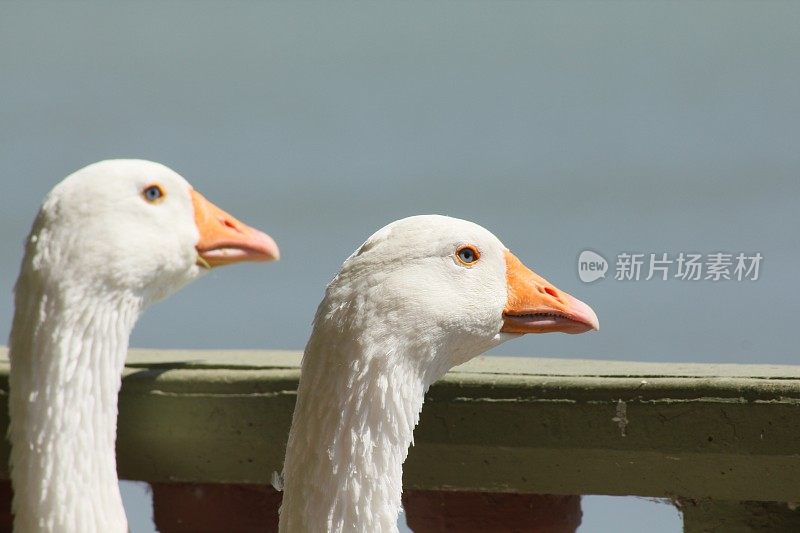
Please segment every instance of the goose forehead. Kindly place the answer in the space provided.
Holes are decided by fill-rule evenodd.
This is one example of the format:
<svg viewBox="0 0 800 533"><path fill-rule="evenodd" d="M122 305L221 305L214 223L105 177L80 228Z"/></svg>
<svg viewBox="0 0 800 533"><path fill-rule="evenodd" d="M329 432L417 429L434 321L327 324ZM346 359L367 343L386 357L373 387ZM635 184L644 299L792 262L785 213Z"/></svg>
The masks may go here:
<svg viewBox="0 0 800 533"><path fill-rule="evenodd" d="M474 244L488 251L493 249L504 250L505 248L498 238L480 225L461 219L437 215L421 215L399 220L386 226L374 234L365 244L365 248L376 247L382 244L394 248L400 247L409 252L416 250L422 254L429 253L442 249L448 249L454 245L467 244Z"/></svg>
<svg viewBox="0 0 800 533"><path fill-rule="evenodd" d="M112 160L92 164L69 175L52 189L45 199L41 209L40 224L67 232L76 231L89 221L104 225L112 220L121 220L126 216L142 217L145 212L156 215L138 219L169 220L178 223L192 215L191 186L181 176L165 166L148 161L130 160ZM149 211L141 196L143 189L151 183L158 183L171 201L165 203L162 209Z"/></svg>
<svg viewBox="0 0 800 533"><path fill-rule="evenodd" d="M94 197L101 196L113 196L118 194L130 192L132 188L138 189L149 183L158 183L165 187L175 191L184 190L188 192L191 188L188 182L173 170L161 164L143 160L108 160L92 164L69 175L53 192L63 197L75 195L85 198L85 194L90 194Z"/></svg>

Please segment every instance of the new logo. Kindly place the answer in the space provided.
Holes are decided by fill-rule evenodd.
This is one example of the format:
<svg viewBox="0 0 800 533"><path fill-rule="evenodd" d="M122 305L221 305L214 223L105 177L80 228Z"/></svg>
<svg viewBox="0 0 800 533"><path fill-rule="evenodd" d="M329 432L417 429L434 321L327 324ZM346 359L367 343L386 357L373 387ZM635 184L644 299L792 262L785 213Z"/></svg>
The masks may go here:
<svg viewBox="0 0 800 533"><path fill-rule="evenodd" d="M578 260L578 275L582 282L590 283L604 277L608 269L608 263L605 258L597 253L590 250L585 250L580 253Z"/></svg>

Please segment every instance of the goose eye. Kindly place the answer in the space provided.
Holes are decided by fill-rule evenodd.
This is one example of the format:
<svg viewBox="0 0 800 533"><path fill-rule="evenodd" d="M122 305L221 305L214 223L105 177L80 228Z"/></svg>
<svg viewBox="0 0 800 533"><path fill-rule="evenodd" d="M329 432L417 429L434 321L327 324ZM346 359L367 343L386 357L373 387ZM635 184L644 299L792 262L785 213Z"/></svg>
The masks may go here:
<svg viewBox="0 0 800 533"><path fill-rule="evenodd" d="M472 266L480 259L480 254L476 247L470 245L466 245L458 248L456 252L456 258L462 265L467 266Z"/></svg>
<svg viewBox="0 0 800 533"><path fill-rule="evenodd" d="M145 188L142 193L145 200L151 203L156 203L161 200L166 195L160 185L154 184L156 185L150 185Z"/></svg>

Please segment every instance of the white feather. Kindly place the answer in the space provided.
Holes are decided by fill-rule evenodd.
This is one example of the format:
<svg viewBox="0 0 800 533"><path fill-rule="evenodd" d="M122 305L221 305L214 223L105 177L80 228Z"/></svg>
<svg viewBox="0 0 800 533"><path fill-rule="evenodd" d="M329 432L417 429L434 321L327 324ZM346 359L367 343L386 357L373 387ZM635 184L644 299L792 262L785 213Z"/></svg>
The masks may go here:
<svg viewBox="0 0 800 533"><path fill-rule="evenodd" d="M67 177L46 198L31 231L15 289L15 312L10 339L10 411L11 471L14 493L15 530L19 532L108 533L128 531L118 485L115 454L117 399L130 332L144 307L181 287L198 275L195 245L198 239L188 183L173 171L154 162L132 160L98 162ZM141 190L157 181L167 194L157 206L143 201Z"/></svg>
<svg viewBox="0 0 800 533"><path fill-rule="evenodd" d="M505 248L497 238L482 227L466 221L439 216L418 216L397 221L376 232L348 259L329 286L316 314L312 335L305 350L296 405L284 468L284 494L280 517L280 532L396 532L402 489L402 466L412 441L427 388L449 370L513 336L500 333L503 308L507 300ZM454 251L466 243L477 246L482 258L470 269L458 263Z"/></svg>

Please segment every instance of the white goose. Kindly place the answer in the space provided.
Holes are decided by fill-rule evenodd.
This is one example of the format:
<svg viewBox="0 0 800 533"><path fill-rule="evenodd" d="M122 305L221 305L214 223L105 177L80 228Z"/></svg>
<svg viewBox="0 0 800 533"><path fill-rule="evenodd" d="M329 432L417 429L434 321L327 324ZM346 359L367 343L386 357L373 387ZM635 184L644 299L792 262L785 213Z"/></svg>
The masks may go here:
<svg viewBox="0 0 800 533"><path fill-rule="evenodd" d="M32 227L15 290L15 313L10 339L10 416L11 466L16 532L126 532L127 526L117 480L115 450L117 399L130 332L143 308L179 289L207 268L241 261L278 259L278 248L270 237L245 225L207 201L178 174L158 163L136 160L118 160L95 163L67 177L49 193Z"/></svg>
<svg viewBox="0 0 800 533"><path fill-rule="evenodd" d="M587 305L561 291L523 265L492 233L474 223L441 216L417 216L391 223L370 237L345 263L329 286L316 314L313 330L304 353L296 407L289 437L283 475L283 501L280 513L280 532L396 532L402 489L402 469L428 387L448 370L517 335L527 333L563 332L579 333L599 328L597 317Z"/></svg>

